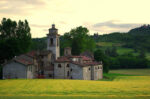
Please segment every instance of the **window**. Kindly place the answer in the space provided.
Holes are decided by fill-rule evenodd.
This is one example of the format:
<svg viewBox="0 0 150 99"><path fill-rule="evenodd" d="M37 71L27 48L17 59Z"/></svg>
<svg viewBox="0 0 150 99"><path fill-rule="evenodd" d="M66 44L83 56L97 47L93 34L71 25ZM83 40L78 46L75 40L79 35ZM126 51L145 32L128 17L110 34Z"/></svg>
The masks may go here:
<svg viewBox="0 0 150 99"><path fill-rule="evenodd" d="M67 67L69 67L69 64L67 64Z"/></svg>
<svg viewBox="0 0 150 99"><path fill-rule="evenodd" d="M61 64L58 64L58 68L61 68Z"/></svg>
<svg viewBox="0 0 150 99"><path fill-rule="evenodd" d="M50 44L53 45L53 38L50 39Z"/></svg>
<svg viewBox="0 0 150 99"><path fill-rule="evenodd" d="M72 71L72 69L69 70Z"/></svg>
<svg viewBox="0 0 150 99"><path fill-rule="evenodd" d="M97 70L97 67L94 68Z"/></svg>
<svg viewBox="0 0 150 99"><path fill-rule="evenodd" d="M89 72L91 69L92 68L89 68Z"/></svg>
<svg viewBox="0 0 150 99"><path fill-rule="evenodd" d="M101 69L99 67L98 65L98 69Z"/></svg>
<svg viewBox="0 0 150 99"><path fill-rule="evenodd" d="M49 77L52 77L52 74L48 74Z"/></svg>

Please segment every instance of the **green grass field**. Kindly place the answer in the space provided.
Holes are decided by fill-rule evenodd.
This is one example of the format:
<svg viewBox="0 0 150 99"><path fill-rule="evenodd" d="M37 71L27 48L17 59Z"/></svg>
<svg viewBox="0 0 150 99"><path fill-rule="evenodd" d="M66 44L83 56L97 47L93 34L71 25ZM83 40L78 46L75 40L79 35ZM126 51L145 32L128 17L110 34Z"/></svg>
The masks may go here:
<svg viewBox="0 0 150 99"><path fill-rule="evenodd" d="M135 75L146 76L150 76L150 69L122 69L120 70L111 70L110 73L124 74L127 75Z"/></svg>
<svg viewBox="0 0 150 99"><path fill-rule="evenodd" d="M124 45L120 43L108 42L98 42L97 45L100 46L102 50L104 50L109 47L111 48L112 46L116 46L117 50L117 52L119 55L128 54L126 53L131 53L135 56L138 56L139 54L139 52L136 52L135 54L134 49L130 48L125 48L120 46ZM146 57L149 61L150 59L150 53L147 52L146 55Z"/></svg>
<svg viewBox="0 0 150 99"><path fill-rule="evenodd" d="M123 45L119 43L107 42L98 42L97 45L105 47L120 46Z"/></svg>
<svg viewBox="0 0 150 99"><path fill-rule="evenodd" d="M59 80L53 79L55 80L47 79L32 79L28 80L24 79L10 80L0 80L0 99L71 99L69 98L76 99L136 99L150 99L150 76L148 76L150 72L149 73L150 70L143 70L124 70L127 72L125 73L122 73L122 70L115 71L114 69L110 74L104 74L105 78L111 78L111 80L104 80L95 81L79 80L63 80L57 79ZM139 76L135 76L138 72L142 72ZM115 73L120 73L117 71L120 71L122 74L117 74ZM137 72L131 74L130 72Z"/></svg>

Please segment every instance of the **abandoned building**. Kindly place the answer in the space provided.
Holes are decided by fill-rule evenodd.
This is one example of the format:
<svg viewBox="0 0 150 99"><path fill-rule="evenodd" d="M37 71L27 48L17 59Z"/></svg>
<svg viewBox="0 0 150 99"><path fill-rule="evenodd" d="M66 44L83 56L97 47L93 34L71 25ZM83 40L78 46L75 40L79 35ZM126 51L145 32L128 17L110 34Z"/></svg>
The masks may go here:
<svg viewBox="0 0 150 99"><path fill-rule="evenodd" d="M91 80L95 80L102 79L103 77L103 67L102 62L96 62L92 53L90 52L86 52L82 53L78 56L73 56L71 53L71 48L69 47L65 48L64 51L64 56L60 56L60 43L59 39L60 35L58 33L58 29L56 29L54 24L53 23L52 28L49 29L49 33L47 35L47 50L41 51L32 51L28 53L18 56L14 57L12 60L8 61L3 64L3 79L8 79L25 78L30 79L37 78L41 78L60 79L72 79Z"/></svg>

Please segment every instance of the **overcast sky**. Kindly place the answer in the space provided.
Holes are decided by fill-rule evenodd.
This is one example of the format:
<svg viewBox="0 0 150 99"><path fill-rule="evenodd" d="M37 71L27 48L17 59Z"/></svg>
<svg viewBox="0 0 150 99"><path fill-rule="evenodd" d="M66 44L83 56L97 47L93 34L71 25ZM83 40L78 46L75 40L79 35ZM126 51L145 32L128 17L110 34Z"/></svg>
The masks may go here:
<svg viewBox="0 0 150 99"><path fill-rule="evenodd" d="M62 34L71 30L71 29L81 25L86 27L90 30L90 34L97 32L101 34L120 31L118 32L125 32L131 29L132 28L139 26L142 24L146 24L150 23L150 0L0 0L0 19L1 21L3 17L10 18L17 21L20 20L18 19L23 20L27 19L30 25L31 29L32 37L44 37L48 33L48 29L52 26L50 25L54 23L59 30L59 33Z"/></svg>

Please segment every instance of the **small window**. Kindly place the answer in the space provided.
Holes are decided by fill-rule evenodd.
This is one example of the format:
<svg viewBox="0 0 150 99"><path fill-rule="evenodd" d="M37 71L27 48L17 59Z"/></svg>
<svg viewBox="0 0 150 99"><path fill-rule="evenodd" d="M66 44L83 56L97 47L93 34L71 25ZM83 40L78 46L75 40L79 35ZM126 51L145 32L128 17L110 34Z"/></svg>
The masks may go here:
<svg viewBox="0 0 150 99"><path fill-rule="evenodd" d="M52 74L48 74L49 77L52 77Z"/></svg>
<svg viewBox="0 0 150 99"><path fill-rule="evenodd" d="M89 72L91 69L92 68L89 68Z"/></svg>
<svg viewBox="0 0 150 99"><path fill-rule="evenodd" d="M70 67L68 63L67 66L68 67Z"/></svg>
<svg viewBox="0 0 150 99"><path fill-rule="evenodd" d="M50 44L53 45L53 38L50 39Z"/></svg>
<svg viewBox="0 0 150 99"><path fill-rule="evenodd" d="M98 68L99 69L100 69L99 65Z"/></svg>
<svg viewBox="0 0 150 99"><path fill-rule="evenodd" d="M72 69L69 70L72 71Z"/></svg>
<svg viewBox="0 0 150 99"><path fill-rule="evenodd" d="M58 64L58 68L61 68L61 64Z"/></svg>
<svg viewBox="0 0 150 99"><path fill-rule="evenodd" d="M97 67L94 68L97 70Z"/></svg>

